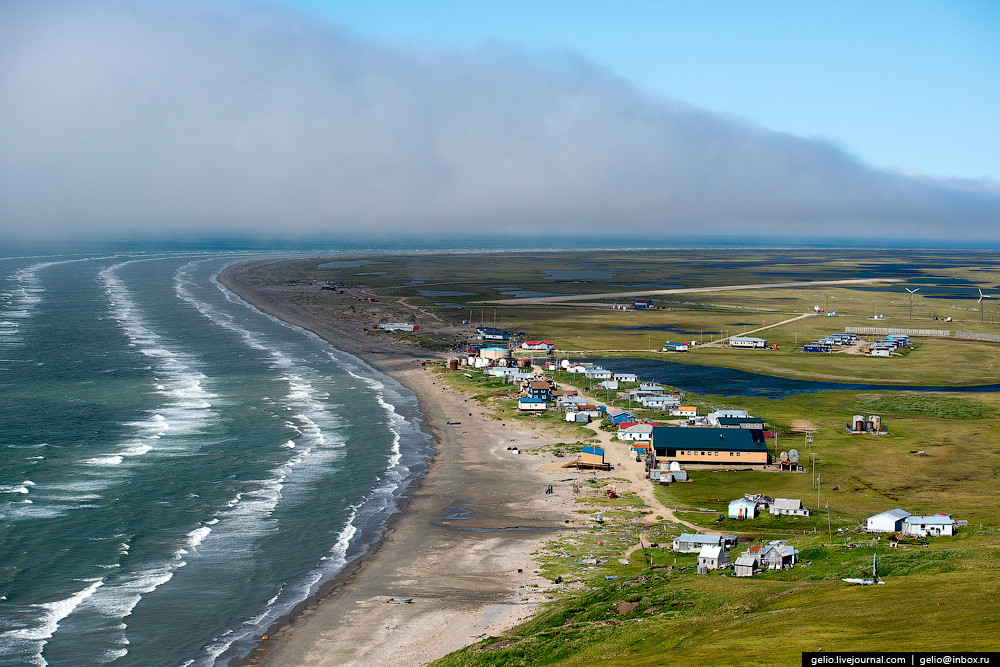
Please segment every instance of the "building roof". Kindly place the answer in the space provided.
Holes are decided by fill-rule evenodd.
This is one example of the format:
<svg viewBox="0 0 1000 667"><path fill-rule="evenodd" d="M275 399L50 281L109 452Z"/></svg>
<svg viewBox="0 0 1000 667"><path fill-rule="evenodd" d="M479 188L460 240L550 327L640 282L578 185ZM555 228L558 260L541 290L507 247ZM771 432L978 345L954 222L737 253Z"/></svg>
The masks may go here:
<svg viewBox="0 0 1000 667"><path fill-rule="evenodd" d="M954 521L950 515L942 514L938 514L930 516L926 516L910 515L906 520L909 524L940 525L953 525Z"/></svg>
<svg viewBox="0 0 1000 667"><path fill-rule="evenodd" d="M729 503L729 507L733 507L734 505L741 504L752 507L756 508L756 502L749 500L745 498L741 498L732 501Z"/></svg>
<svg viewBox="0 0 1000 667"><path fill-rule="evenodd" d="M614 417L619 416L625 414L631 415L631 413L623 409L619 408L608 408L606 414L610 417Z"/></svg>
<svg viewBox="0 0 1000 667"><path fill-rule="evenodd" d="M551 341L524 341L524 344L531 345L538 345L542 344L549 345L553 345L555 344Z"/></svg>
<svg viewBox="0 0 1000 667"><path fill-rule="evenodd" d="M635 424L624 428L620 428L618 433L652 433L654 426L651 424Z"/></svg>
<svg viewBox="0 0 1000 667"><path fill-rule="evenodd" d="M550 385L548 381L535 380L537 381L529 381L529 388L534 389L549 389Z"/></svg>
<svg viewBox="0 0 1000 667"><path fill-rule="evenodd" d="M890 510L882 512L871 517L868 520L880 517L892 518L897 520L901 519L905 519L910 516L910 513L898 508L896 509Z"/></svg>
<svg viewBox="0 0 1000 667"><path fill-rule="evenodd" d="M707 544L720 544L722 538L718 535L713 535L693 534L683 533L676 539L681 542L685 542Z"/></svg>
<svg viewBox="0 0 1000 667"><path fill-rule="evenodd" d="M705 544L703 545L699 554L699 558L719 558L723 550L722 546Z"/></svg>
<svg viewBox="0 0 1000 667"><path fill-rule="evenodd" d="M771 504L774 509L783 510L797 510L802 509L802 501L799 499L775 498Z"/></svg>
<svg viewBox="0 0 1000 667"><path fill-rule="evenodd" d="M732 426L750 423L758 423L763 425L764 421L762 418L750 417L718 417L718 423L721 425L727 425Z"/></svg>
<svg viewBox="0 0 1000 667"><path fill-rule="evenodd" d="M520 398L519 401L521 403L538 403L543 404L547 402L543 399L537 398L528 398Z"/></svg>
<svg viewBox="0 0 1000 667"><path fill-rule="evenodd" d="M752 567L757 565L760 559L759 555L752 554L748 552L738 556L734 564L736 566L748 566Z"/></svg>
<svg viewBox="0 0 1000 667"><path fill-rule="evenodd" d="M653 442L656 449L670 448L715 451L744 451L767 452L767 445L761 430L754 429L658 427L653 430Z"/></svg>

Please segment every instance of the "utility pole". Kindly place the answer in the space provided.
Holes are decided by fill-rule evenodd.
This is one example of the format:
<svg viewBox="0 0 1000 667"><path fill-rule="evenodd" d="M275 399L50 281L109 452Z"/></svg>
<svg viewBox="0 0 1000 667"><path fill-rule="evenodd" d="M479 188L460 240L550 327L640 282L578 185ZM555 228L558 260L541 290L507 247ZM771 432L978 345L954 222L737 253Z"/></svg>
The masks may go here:
<svg viewBox="0 0 1000 667"><path fill-rule="evenodd" d="M832 527L830 519L830 505L828 501L827 501L825 506L827 510L828 516L828 532L830 536L831 540L832 538Z"/></svg>
<svg viewBox="0 0 1000 667"><path fill-rule="evenodd" d="M820 479L821 475L817 474L816 486L817 490L817 509L820 505Z"/></svg>

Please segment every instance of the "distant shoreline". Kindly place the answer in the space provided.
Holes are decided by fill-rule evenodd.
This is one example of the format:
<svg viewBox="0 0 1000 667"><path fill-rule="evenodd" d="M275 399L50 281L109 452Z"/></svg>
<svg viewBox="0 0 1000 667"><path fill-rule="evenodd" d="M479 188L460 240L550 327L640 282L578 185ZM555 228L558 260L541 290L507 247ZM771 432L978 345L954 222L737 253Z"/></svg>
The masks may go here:
<svg viewBox="0 0 1000 667"><path fill-rule="evenodd" d="M400 500L400 512L389 519L385 533L365 554L346 566L321 592L285 619L239 665L278 665L423 664L471 643L477 636L501 632L530 615L549 582L534 575L529 553L563 526L571 499L537 493L553 476L533 469L539 457L514 457L499 445L532 436L483 418L479 406L446 389L421 364L435 356L364 337L363 326L317 318L274 291L257 289L246 281L247 271L279 259L235 263L219 272L220 283L253 306L273 316L310 331L400 382L415 394L436 449L423 476L415 480ZM458 506L476 517L501 517L539 530L527 531L469 525L472 530L453 530L462 522L444 520ZM520 601L526 594L517 587L538 583L529 605ZM392 596L416 598L408 605L384 604ZM448 421L462 421L458 429Z"/></svg>

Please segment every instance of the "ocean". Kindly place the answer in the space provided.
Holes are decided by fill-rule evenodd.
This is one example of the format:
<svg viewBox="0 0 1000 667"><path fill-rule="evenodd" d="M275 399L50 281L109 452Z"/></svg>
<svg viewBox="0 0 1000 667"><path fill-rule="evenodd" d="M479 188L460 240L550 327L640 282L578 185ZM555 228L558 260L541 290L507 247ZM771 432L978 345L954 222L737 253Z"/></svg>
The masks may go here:
<svg viewBox="0 0 1000 667"><path fill-rule="evenodd" d="M431 445L413 395L395 381L313 335L258 312L224 289L215 278L222 268L246 255L173 251L0 258L0 665L217 665L247 654L264 630L310 596L376 540L410 481L423 470Z"/></svg>

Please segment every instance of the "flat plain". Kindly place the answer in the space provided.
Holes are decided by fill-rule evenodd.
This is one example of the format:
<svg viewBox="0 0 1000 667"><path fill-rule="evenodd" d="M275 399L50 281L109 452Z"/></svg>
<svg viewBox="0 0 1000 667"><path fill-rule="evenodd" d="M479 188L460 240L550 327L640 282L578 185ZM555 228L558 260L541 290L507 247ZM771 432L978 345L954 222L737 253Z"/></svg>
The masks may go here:
<svg viewBox="0 0 1000 667"><path fill-rule="evenodd" d="M541 576L565 582L538 616L502 636L487 637L435 665L646 664L795 665L802 650L997 650L997 576L1000 569L1000 459L999 394L993 391L907 392L908 387L1000 384L1000 320L1000 261L993 254L964 251L804 250L795 249L663 250L412 255L293 260L262 266L253 275L258 285L289 292L294 302L318 315L356 323L373 339L387 339L442 357L469 337L471 326L482 324L556 343L556 358L647 358L738 369L790 378L900 386L898 390L826 391L771 398L687 393L686 400L704 412L719 407L747 409L778 432L772 453L797 447L808 471L801 473L693 469L691 482L656 488L657 500L683 520L711 531L737 534L741 543L784 538L801 551L802 565L748 579L693 574L694 557L648 544L667 544L683 527L656 515L632 492L612 504L599 493L582 494L578 501L583 517L600 512L604 521L546 546L535 555ZM515 419L559 435L561 455L569 456L600 434L596 430L517 413L498 381L446 372L440 374L454 388L476 398L496 419ZM849 327L936 330L939 335L913 336L909 350L886 359L847 353L804 353L802 344ZM906 541L890 549L887 539L857 531L868 515L898 507L915 514L946 512L969 522L955 536ZM802 499L812 517L717 521L730 501L748 492ZM850 435L844 426L852 414L881 414L889 432L883 436ZM744 333L764 338L778 349L741 350L721 345L719 339ZM872 552L877 553L886 586L851 587L840 578L869 576ZM412 333L378 331L379 322L408 322L421 327ZM589 481L592 492L622 482L612 470ZM671 290L780 283L796 286L677 292ZM659 353L665 341L697 343L687 353ZM571 294L588 296L569 302L538 303L539 298ZM617 309L639 298L652 300L653 309ZM805 284L848 279L873 281L847 285ZM808 421L813 443L807 443L800 423ZM958 338L958 332L981 336L981 340Z"/></svg>

